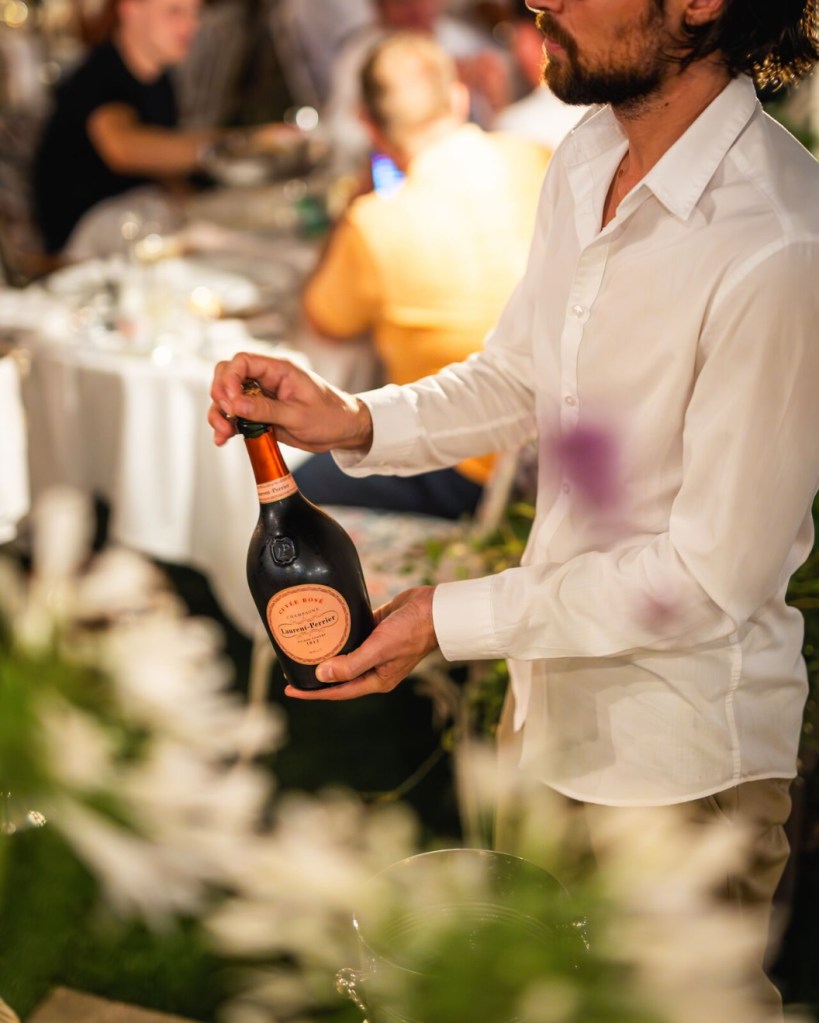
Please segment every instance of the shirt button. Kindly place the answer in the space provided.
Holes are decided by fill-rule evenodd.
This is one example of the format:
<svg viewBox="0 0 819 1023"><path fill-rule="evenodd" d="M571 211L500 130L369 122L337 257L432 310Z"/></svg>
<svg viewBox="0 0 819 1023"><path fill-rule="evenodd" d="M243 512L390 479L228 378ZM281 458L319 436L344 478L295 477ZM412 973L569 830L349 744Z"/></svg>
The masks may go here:
<svg viewBox="0 0 819 1023"><path fill-rule="evenodd" d="M562 485L562 489L563 493L568 494L570 493L571 489L571 487L569 483L563 483Z"/></svg>
<svg viewBox="0 0 819 1023"><path fill-rule="evenodd" d="M571 394L569 394L564 397L564 403L568 406L574 406L577 404L577 400L575 396Z"/></svg>
<svg viewBox="0 0 819 1023"><path fill-rule="evenodd" d="M571 310L573 314L576 318L581 318L586 314L586 309L584 306L577 304L573 305Z"/></svg>

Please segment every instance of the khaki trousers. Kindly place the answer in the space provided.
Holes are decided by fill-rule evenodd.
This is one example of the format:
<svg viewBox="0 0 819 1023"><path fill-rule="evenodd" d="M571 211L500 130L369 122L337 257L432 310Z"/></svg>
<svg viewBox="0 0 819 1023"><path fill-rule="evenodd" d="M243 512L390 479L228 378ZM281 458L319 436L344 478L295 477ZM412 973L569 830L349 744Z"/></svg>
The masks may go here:
<svg viewBox="0 0 819 1023"><path fill-rule="evenodd" d="M727 874L718 897L724 898L741 912L749 927L758 929L760 956L759 998L771 1023L782 1019L782 1002L780 994L765 973L764 964L773 952L770 926L774 895L785 868L790 852L785 826L791 810L790 779L766 779L745 783L703 798L681 804L692 823L703 826L716 822L741 824L751 832L751 847L748 862L735 873ZM582 873L594 861L596 839L608 816L619 812L620 808L567 800L571 813L580 819L575 821L576 831L587 845L587 857L580 869ZM504 777L512 778L519 762L521 738L513 729L513 698L507 695L497 733L499 765ZM494 844L495 850L522 855L522 850L517 848L516 815L500 796L496 811ZM561 878L571 887L571 877Z"/></svg>

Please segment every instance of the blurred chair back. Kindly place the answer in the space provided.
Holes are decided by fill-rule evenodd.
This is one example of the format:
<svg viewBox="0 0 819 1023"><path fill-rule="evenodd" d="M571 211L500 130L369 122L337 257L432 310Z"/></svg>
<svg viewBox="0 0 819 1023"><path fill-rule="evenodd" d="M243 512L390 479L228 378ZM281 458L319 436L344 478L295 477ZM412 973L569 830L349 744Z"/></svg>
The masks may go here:
<svg viewBox="0 0 819 1023"><path fill-rule="evenodd" d="M44 257L41 239L33 221L30 190L31 170L35 150L41 129L50 109L51 89L45 74L48 56L43 34L29 27L31 17L26 24L13 27L0 22L0 282L20 287L47 270L47 261Z"/></svg>
<svg viewBox="0 0 819 1023"><path fill-rule="evenodd" d="M43 73L43 64L45 55L42 36L24 25L12 26L0 22L0 111L41 108L48 103L48 88Z"/></svg>
<svg viewBox="0 0 819 1023"><path fill-rule="evenodd" d="M55 261L45 253L39 231L34 221L31 190L31 173L36 145L46 112L38 107L13 109L0 108L0 280L11 286L20 287L55 268Z"/></svg>
<svg viewBox="0 0 819 1023"><path fill-rule="evenodd" d="M44 251L39 234L26 199L18 194L5 195L5 184L0 180L0 284L13 287L23 287L57 268L59 262Z"/></svg>
<svg viewBox="0 0 819 1023"><path fill-rule="evenodd" d="M227 123L232 115L243 60L248 48L249 23L244 0L213 0L203 6L201 24L190 51L184 61L173 70L180 110L180 123L185 127L215 127Z"/></svg>
<svg viewBox="0 0 819 1023"><path fill-rule="evenodd" d="M27 457L27 431L21 392L21 376L24 371L24 363L22 357L12 349L0 346L0 463L2 470L0 481L0 544L16 539L18 526L29 510L29 483Z"/></svg>
<svg viewBox="0 0 819 1023"><path fill-rule="evenodd" d="M271 32L280 66L288 88L295 102L320 108L326 103L329 94L332 65L343 43L360 28L373 22L375 18L373 0L275 0L271 9Z"/></svg>

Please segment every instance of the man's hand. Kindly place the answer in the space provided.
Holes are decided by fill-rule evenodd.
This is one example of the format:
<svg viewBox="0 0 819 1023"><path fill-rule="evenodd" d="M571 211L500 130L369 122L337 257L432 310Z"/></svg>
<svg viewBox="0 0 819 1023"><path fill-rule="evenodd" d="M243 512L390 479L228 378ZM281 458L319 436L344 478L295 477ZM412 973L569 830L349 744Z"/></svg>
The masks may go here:
<svg viewBox="0 0 819 1023"><path fill-rule="evenodd" d="M305 691L286 686L285 695L306 700L347 700L370 694L389 692L411 673L412 669L438 645L433 626L432 609L434 586L424 586L405 591L376 611L377 626L369 638L350 654L337 656L324 662L317 667L317 678L322 682L345 682L325 689Z"/></svg>
<svg viewBox="0 0 819 1023"><path fill-rule="evenodd" d="M236 431L228 417L239 416L253 421L274 424L277 438L283 443L313 452L341 449L367 451L372 444L372 421L368 407L356 397L333 387L320 377L287 360L240 352L229 361L216 364L210 393L213 401L207 419L213 429L215 443L221 447ZM265 394L258 396L245 395L241 385L248 379L257 380Z"/></svg>

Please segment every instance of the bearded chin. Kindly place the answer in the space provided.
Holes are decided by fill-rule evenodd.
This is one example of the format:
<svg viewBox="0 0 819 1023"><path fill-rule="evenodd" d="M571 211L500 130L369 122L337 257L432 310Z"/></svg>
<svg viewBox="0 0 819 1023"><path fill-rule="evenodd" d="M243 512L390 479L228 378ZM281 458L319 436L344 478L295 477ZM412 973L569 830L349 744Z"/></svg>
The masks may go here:
<svg viewBox="0 0 819 1023"><path fill-rule="evenodd" d="M659 64L642 70L588 72L579 68L576 63L547 62L543 70L543 80L560 100L571 105L610 104L615 107L625 107L639 104L655 92L663 80L663 70Z"/></svg>

